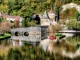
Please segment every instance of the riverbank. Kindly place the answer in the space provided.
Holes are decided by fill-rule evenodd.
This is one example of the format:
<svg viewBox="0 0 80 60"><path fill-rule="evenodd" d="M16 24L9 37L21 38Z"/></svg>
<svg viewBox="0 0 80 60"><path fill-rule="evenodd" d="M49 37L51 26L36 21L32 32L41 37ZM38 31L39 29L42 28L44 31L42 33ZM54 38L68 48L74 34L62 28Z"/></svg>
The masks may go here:
<svg viewBox="0 0 80 60"><path fill-rule="evenodd" d="M10 36L12 35L8 33L4 33L4 35L2 36L0 36L0 40L4 39L12 37Z"/></svg>

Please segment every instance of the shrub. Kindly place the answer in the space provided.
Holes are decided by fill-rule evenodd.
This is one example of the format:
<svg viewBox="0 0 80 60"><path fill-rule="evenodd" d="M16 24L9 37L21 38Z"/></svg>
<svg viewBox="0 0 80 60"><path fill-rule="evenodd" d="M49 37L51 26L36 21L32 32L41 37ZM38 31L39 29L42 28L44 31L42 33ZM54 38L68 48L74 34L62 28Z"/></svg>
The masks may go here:
<svg viewBox="0 0 80 60"><path fill-rule="evenodd" d="M75 13L72 15L72 19L73 18L77 19L79 14L79 12L77 10L73 12Z"/></svg>
<svg viewBox="0 0 80 60"><path fill-rule="evenodd" d="M29 26L36 26L37 24L36 25L37 22L33 20L32 21L28 21L27 24Z"/></svg>
<svg viewBox="0 0 80 60"><path fill-rule="evenodd" d="M62 30L62 26L61 26L58 24L54 25L50 25L49 28L49 32L53 34L54 33L58 32L58 31Z"/></svg>
<svg viewBox="0 0 80 60"><path fill-rule="evenodd" d="M73 29L74 28L78 28L76 29L80 28L80 22L75 19L71 19L73 20L69 20L69 21L66 25L69 27L67 28Z"/></svg>
<svg viewBox="0 0 80 60"><path fill-rule="evenodd" d="M66 9L66 10L61 12L60 17L62 19L70 18L74 18L77 19L79 12L75 9L77 8L70 8Z"/></svg>

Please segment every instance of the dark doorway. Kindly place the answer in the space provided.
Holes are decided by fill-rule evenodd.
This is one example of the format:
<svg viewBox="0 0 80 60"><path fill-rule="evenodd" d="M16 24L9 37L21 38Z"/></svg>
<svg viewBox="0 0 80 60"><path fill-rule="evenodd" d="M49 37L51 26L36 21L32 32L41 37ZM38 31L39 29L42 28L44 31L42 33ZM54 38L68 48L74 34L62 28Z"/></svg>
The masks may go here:
<svg viewBox="0 0 80 60"><path fill-rule="evenodd" d="M58 19L58 16L55 16L55 20L57 23Z"/></svg>
<svg viewBox="0 0 80 60"><path fill-rule="evenodd" d="M37 21L37 24L40 24L40 19L39 15L35 15L37 16L33 19Z"/></svg>

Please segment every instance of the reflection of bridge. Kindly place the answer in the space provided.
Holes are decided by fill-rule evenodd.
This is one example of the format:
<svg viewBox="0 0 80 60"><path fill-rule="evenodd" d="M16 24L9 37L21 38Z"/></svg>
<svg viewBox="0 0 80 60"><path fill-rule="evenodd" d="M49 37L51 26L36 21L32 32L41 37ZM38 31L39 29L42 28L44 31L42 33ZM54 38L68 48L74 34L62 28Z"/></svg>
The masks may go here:
<svg viewBox="0 0 80 60"><path fill-rule="evenodd" d="M70 30L61 30L63 31L59 31L58 33L62 33L63 34L67 36L65 37L71 37L75 35L76 34L80 34L80 31Z"/></svg>

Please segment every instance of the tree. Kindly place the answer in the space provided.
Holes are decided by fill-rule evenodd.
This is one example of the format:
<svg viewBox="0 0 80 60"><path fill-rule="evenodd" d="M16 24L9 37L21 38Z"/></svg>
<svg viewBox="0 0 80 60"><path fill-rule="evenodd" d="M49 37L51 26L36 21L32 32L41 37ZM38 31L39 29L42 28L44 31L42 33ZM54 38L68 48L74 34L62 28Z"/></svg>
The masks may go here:
<svg viewBox="0 0 80 60"><path fill-rule="evenodd" d="M74 13L72 17L73 18L77 19L79 14L80 13L76 10L75 12L74 10Z"/></svg>
<svg viewBox="0 0 80 60"><path fill-rule="evenodd" d="M10 21L4 20L6 21L2 21L1 23L1 27L4 29L1 29L5 32L10 32L10 29L12 25Z"/></svg>
<svg viewBox="0 0 80 60"><path fill-rule="evenodd" d="M60 15L60 19L66 19L66 12L61 12Z"/></svg>
<svg viewBox="0 0 80 60"><path fill-rule="evenodd" d="M73 1L71 0L55 0L55 7L56 7L55 11L58 17L58 21L60 17L60 12L62 9L62 7L61 6L67 3L69 3ZM68 13L68 11L65 12ZM67 14L66 13L66 15L67 15Z"/></svg>
<svg viewBox="0 0 80 60"><path fill-rule="evenodd" d="M64 5L65 4L72 2L72 0L64 0L62 1Z"/></svg>
<svg viewBox="0 0 80 60"><path fill-rule="evenodd" d="M56 7L55 11L58 17L58 21L60 17L60 16L61 4L62 2L58 0L55 0L55 7Z"/></svg>
<svg viewBox="0 0 80 60"><path fill-rule="evenodd" d="M66 9L66 11L64 11L66 14L66 18L68 18L69 10L70 9Z"/></svg>
<svg viewBox="0 0 80 60"><path fill-rule="evenodd" d="M7 13L8 12L8 8L7 1L5 0L0 0L0 12L6 13L5 12Z"/></svg>

